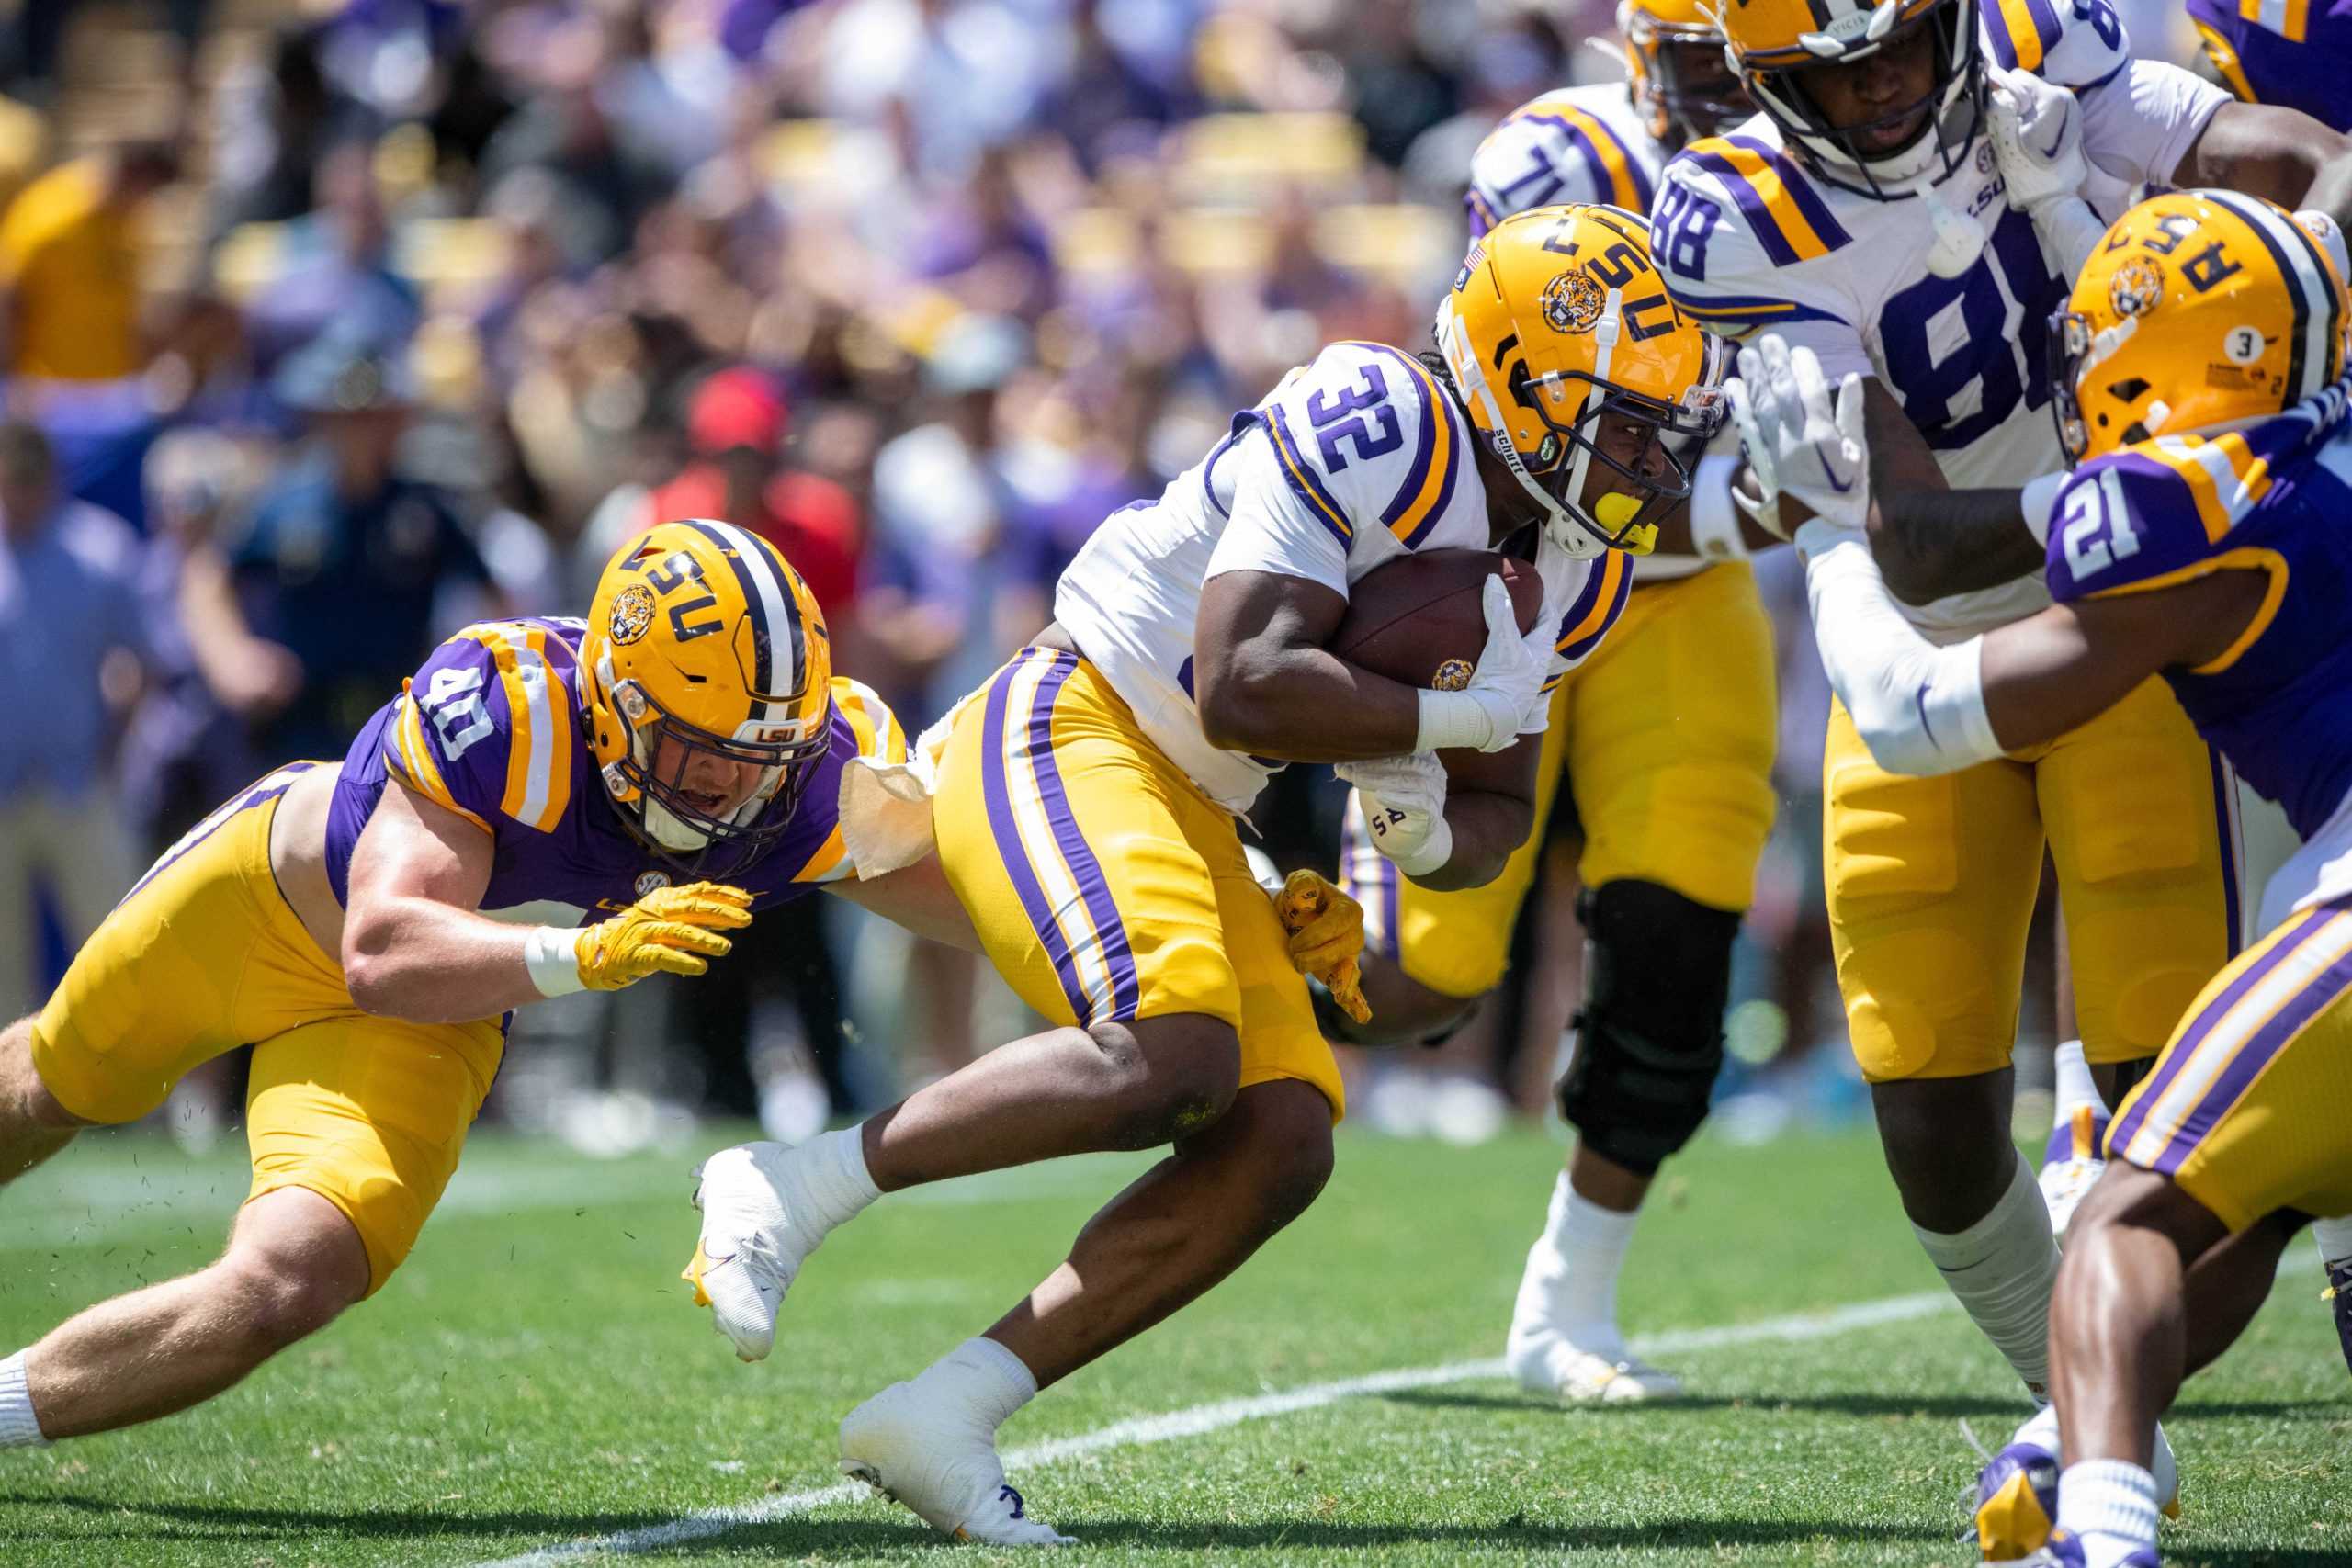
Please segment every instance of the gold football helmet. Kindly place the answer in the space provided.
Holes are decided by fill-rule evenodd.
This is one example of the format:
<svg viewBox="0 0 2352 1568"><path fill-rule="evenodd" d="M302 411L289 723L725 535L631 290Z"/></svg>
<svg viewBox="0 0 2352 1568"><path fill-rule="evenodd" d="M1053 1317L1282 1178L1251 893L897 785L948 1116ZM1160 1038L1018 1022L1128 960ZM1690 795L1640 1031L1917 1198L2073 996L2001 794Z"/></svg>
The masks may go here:
<svg viewBox="0 0 2352 1568"><path fill-rule="evenodd" d="M1658 518L1689 494L1699 449L1722 423L1724 347L1676 307L1651 264L1645 219L1611 206L1538 207L1511 217L1477 240L1436 312L1436 344L1476 429L1538 507L1548 535L1572 556L1591 557L1611 547L1641 555L1654 547ZM1629 422L1647 428L1647 444L1634 462L1620 461L1600 448L1603 421ZM1612 487L1585 506L1588 475L1596 459L1613 479Z"/></svg>
<svg viewBox="0 0 2352 1568"><path fill-rule="evenodd" d="M1707 50L1720 59L1725 39L1723 28L1713 15L1716 0L1619 0L1616 16L1633 101L1651 136L1670 148L1719 133L1752 114L1755 108L1736 81L1716 65L1714 80L1688 81L1677 51L1694 45Z"/></svg>
<svg viewBox="0 0 2352 1568"><path fill-rule="evenodd" d="M828 749L831 715L830 644L822 615L797 573L763 538L726 523L698 519L664 523L630 540L605 568L592 604L581 660L590 741L608 794L631 832L688 873L720 877L741 872L773 847L789 827L802 793ZM696 806L684 789L687 771L698 754L762 768L759 785L742 805L723 816ZM704 866L708 852L723 843L736 852L725 864ZM678 742L664 761L664 741Z"/></svg>
<svg viewBox="0 0 2352 1568"><path fill-rule="evenodd" d="M1932 171L1948 175L1967 157L1983 119L1984 80L1975 0L1721 0L1715 13L1723 27L1728 54L1749 96L1818 171L1877 197ZM1918 29L1929 30L1936 59L1929 96L1897 107L1865 123L1843 127L1833 124L1803 84L1805 69L1857 62ZM1871 133L1904 121L1927 107L1916 131L1893 147L1871 147Z"/></svg>
<svg viewBox="0 0 2352 1568"><path fill-rule="evenodd" d="M2216 189L2168 193L2138 204L2114 224L2086 264L2064 309L2053 315L2048 338L2053 412L2062 446L2075 464L2158 435L2220 431L2278 413L2323 390L2344 373L2348 311L2346 285L2324 245L2283 209L2259 198Z"/></svg>

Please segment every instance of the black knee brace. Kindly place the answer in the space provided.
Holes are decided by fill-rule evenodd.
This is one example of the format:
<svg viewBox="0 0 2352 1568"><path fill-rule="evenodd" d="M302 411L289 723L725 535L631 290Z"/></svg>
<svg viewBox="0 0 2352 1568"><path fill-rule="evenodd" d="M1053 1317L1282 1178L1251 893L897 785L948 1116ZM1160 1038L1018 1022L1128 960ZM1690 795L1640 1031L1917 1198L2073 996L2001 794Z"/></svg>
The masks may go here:
<svg viewBox="0 0 2352 1568"><path fill-rule="evenodd" d="M1591 1150L1637 1174L1649 1176L1702 1124L1722 1058L1730 953L1740 916L1702 906L1657 884L1618 880L1583 893L1578 910L1588 939L1585 1003L1574 1021L1579 1036L1568 1071L1556 1087L1560 1111Z"/></svg>

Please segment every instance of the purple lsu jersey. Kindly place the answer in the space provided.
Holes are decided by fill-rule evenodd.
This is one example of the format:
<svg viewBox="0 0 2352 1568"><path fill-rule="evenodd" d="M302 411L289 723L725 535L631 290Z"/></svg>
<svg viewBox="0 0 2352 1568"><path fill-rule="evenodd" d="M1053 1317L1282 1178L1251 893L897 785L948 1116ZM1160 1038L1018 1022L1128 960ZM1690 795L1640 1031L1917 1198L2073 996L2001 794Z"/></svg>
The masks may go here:
<svg viewBox="0 0 2352 1568"><path fill-rule="evenodd" d="M619 908L674 879L672 870L626 829L607 795L586 734L578 654L585 623L575 619L530 618L470 626L440 646L396 697L375 714L352 742L337 784L327 828L327 865L335 896L346 903L350 856L390 776L484 829L494 840L492 869L480 908L499 919L571 924ZM831 750L802 796L791 829L751 869L725 876L754 894L754 909L786 900L853 872L837 818L841 770L854 756L904 761L906 737L881 699L852 681L834 679Z"/></svg>
<svg viewBox="0 0 2352 1568"><path fill-rule="evenodd" d="M2352 595L2352 429L2346 420L2348 380L2287 412L2220 437L2165 436L2103 456L2077 468L2059 495L2048 540L2046 578L2053 599L2063 602L2161 588L2223 569L2265 572L2269 587L2245 633L2209 664L2166 671L2166 678L2197 728L2261 795L2282 805L2299 836L2311 840L2352 790L2352 640L2345 635L2344 607Z"/></svg>
<svg viewBox="0 0 2352 1568"><path fill-rule="evenodd" d="M2352 129L2352 0L2188 0L2188 10L2209 58L2225 83L2243 100L2295 108L2318 118L2342 132Z"/></svg>

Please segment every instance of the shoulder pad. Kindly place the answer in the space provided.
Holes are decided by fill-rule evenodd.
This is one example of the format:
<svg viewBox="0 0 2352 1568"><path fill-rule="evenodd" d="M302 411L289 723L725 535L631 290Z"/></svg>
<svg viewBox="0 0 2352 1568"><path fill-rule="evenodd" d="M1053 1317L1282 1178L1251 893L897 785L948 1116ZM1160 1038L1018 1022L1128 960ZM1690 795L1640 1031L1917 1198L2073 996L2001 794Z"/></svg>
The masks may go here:
<svg viewBox="0 0 2352 1568"><path fill-rule="evenodd" d="M571 682L574 667L571 650L549 628L530 621L478 623L441 645L406 684L399 713L385 732L386 763L419 793L491 830L501 817L544 832L553 831L571 801L576 749L581 743Z"/></svg>
<svg viewBox="0 0 2352 1568"><path fill-rule="evenodd" d="M2056 85L2080 89L2104 83L2131 62L2130 37L2110 0L1978 0L1980 38L1990 62L2003 69L2030 71Z"/></svg>
<svg viewBox="0 0 2352 1568"><path fill-rule="evenodd" d="M1479 232L1516 213L1541 205L1600 203L1647 213L1655 193L1639 148L1627 143L1630 127L1616 127L1591 107L1585 88L1548 92L1510 113L1483 140L1473 158L1468 199Z"/></svg>
<svg viewBox="0 0 2352 1568"><path fill-rule="evenodd" d="M909 758L910 741L897 716L877 693L851 677L836 675L830 682L833 706L844 717L856 742L858 755L873 761L888 763L905 762Z"/></svg>
<svg viewBox="0 0 2352 1568"><path fill-rule="evenodd" d="M1326 349L1311 364L1289 374L1252 415L1265 423L1284 476L1298 501L1347 547L1360 526L1388 528L1408 549L1420 544L1449 507L1468 457L1469 424L1431 372L1412 355L1385 344L1340 342Z"/></svg>
<svg viewBox="0 0 2352 1568"><path fill-rule="evenodd" d="M1624 609L1632 586L1632 557L1613 549L1583 563L1587 575L1572 597L1555 632L1554 655L1543 691L1551 692L1567 673L1596 651Z"/></svg>
<svg viewBox="0 0 2352 1568"><path fill-rule="evenodd" d="M2229 435L2211 442L2196 437L2162 437L2110 453L2077 468L2055 498L2047 544L2046 578L2053 599L2065 601L2159 586L2192 575L2229 547L2230 532L2267 491L2269 481L2241 435Z"/></svg>
<svg viewBox="0 0 2352 1568"><path fill-rule="evenodd" d="M1736 134L1695 141L1668 164L1652 230L1653 257L1677 304L1702 326L1733 337L1789 321L1828 321L1850 324L1851 298L1839 275L1852 261L1852 237L1788 153L1757 136Z"/></svg>

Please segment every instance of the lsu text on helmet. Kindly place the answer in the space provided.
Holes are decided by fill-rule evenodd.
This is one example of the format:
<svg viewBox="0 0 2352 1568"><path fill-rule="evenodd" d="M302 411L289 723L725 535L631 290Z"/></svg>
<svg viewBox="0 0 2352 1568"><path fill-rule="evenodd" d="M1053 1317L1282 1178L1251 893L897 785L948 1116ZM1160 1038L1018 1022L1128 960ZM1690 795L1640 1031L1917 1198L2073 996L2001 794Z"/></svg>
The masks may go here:
<svg viewBox="0 0 2352 1568"><path fill-rule="evenodd" d="M788 829L802 793L828 749L831 713L829 638L821 614L797 573L763 538L726 523L695 519L664 523L629 540L604 569L592 605L582 656L590 741L608 794L628 829L684 873L721 877L739 873L772 849ZM689 783L701 758L759 769L755 788L731 808Z"/></svg>
<svg viewBox="0 0 2352 1568"><path fill-rule="evenodd" d="M1572 556L1591 557L1610 547L1640 555L1654 547L1659 518L1689 495L1700 449L1723 422L1723 345L1679 311L1652 266L1645 219L1614 207L1534 208L1509 219L1476 242L1438 310L1433 332L1440 355L1480 437L1535 503L1549 536ZM1587 482L1597 463L1607 488L1587 503Z"/></svg>
<svg viewBox="0 0 2352 1568"><path fill-rule="evenodd" d="M2349 312L2345 284L2324 245L2283 209L2260 198L2216 190L2171 192L2142 202L2115 222L2086 265L2065 308L2053 316L2048 336L2053 412L2062 446L2075 463L2167 434L2216 434L2274 415L2316 394L2343 374Z"/></svg>

